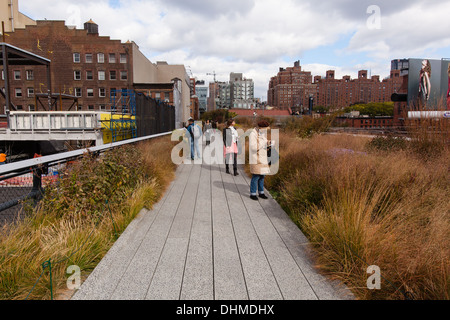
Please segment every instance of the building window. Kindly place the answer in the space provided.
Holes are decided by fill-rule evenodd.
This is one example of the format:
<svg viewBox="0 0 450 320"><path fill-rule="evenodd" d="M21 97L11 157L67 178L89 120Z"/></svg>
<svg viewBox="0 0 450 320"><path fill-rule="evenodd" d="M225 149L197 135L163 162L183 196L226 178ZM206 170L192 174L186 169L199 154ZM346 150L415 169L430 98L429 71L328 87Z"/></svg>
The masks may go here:
<svg viewBox="0 0 450 320"><path fill-rule="evenodd" d="M29 105L28 106L29 111L33 112L34 110L35 112L35 105L31 104Z"/></svg>
<svg viewBox="0 0 450 320"><path fill-rule="evenodd" d="M94 97L94 89L90 88L88 88L87 91L87 97Z"/></svg>
<svg viewBox="0 0 450 320"><path fill-rule="evenodd" d="M74 80L81 80L81 71L75 70L74 73Z"/></svg>
<svg viewBox="0 0 450 320"><path fill-rule="evenodd" d="M73 53L73 62L76 63L80 63L81 61L81 57L80 53Z"/></svg>
<svg viewBox="0 0 450 320"><path fill-rule="evenodd" d="M94 109L94 105L88 105L88 109L89 111L93 111Z"/></svg>
<svg viewBox="0 0 450 320"><path fill-rule="evenodd" d="M75 96L78 97L82 97L82 89L80 88L75 88Z"/></svg>
<svg viewBox="0 0 450 320"><path fill-rule="evenodd" d="M23 106L21 105L17 105L16 107L17 111L23 111Z"/></svg>
<svg viewBox="0 0 450 320"><path fill-rule="evenodd" d="M105 71L99 71L98 74L98 79L99 81L103 81L106 80L105 75Z"/></svg>
<svg viewBox="0 0 450 320"><path fill-rule="evenodd" d="M120 71L120 79L123 80L127 80L128 78L127 73L128 75L127 71Z"/></svg>
<svg viewBox="0 0 450 320"><path fill-rule="evenodd" d="M103 53L98 53L97 56L97 62L100 63L104 63L105 61L105 57Z"/></svg>
<svg viewBox="0 0 450 320"><path fill-rule="evenodd" d="M106 89L104 88L99 88L99 97L106 97Z"/></svg>
<svg viewBox="0 0 450 320"><path fill-rule="evenodd" d="M77 107L77 111L82 111L82 105L78 105Z"/></svg>
<svg viewBox="0 0 450 320"><path fill-rule="evenodd" d="M99 108L99 110L106 110L106 106L104 105L100 105Z"/></svg>
<svg viewBox="0 0 450 320"><path fill-rule="evenodd" d="M161 98L161 93L157 92L159 93L155 93L155 99L160 100Z"/></svg>
<svg viewBox="0 0 450 320"><path fill-rule="evenodd" d="M116 57L114 53L110 53L109 56L109 63L116 63Z"/></svg>
<svg viewBox="0 0 450 320"><path fill-rule="evenodd" d="M21 80L21 72L17 70L15 71L14 72L14 79L17 80Z"/></svg>
<svg viewBox="0 0 450 320"><path fill-rule="evenodd" d="M34 80L34 74L33 70L26 70L26 79L29 80Z"/></svg>
<svg viewBox="0 0 450 320"><path fill-rule="evenodd" d="M127 55L125 54L120 54L120 63L127 63Z"/></svg>
<svg viewBox="0 0 450 320"><path fill-rule="evenodd" d="M91 70L87 70L89 71L86 71L86 80L93 80L93 72Z"/></svg>
<svg viewBox="0 0 450 320"><path fill-rule="evenodd" d="M109 73L110 77L110 80L117 80L117 75L115 70L111 70Z"/></svg>
<svg viewBox="0 0 450 320"><path fill-rule="evenodd" d="M22 89L20 88L16 88L15 91L15 97L22 97Z"/></svg>
<svg viewBox="0 0 450 320"><path fill-rule="evenodd" d="M87 53L86 55L85 53L85 62L88 63L92 63L93 61L93 55L91 53Z"/></svg>
<svg viewBox="0 0 450 320"><path fill-rule="evenodd" d="M27 96L30 97L34 97L34 88L27 88Z"/></svg>

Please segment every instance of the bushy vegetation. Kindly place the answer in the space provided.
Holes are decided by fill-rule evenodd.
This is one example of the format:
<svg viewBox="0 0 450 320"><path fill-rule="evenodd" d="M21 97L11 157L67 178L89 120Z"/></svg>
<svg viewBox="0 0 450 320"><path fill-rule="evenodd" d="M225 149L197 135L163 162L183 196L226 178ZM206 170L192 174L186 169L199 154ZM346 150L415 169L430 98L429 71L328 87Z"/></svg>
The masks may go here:
<svg viewBox="0 0 450 320"><path fill-rule="evenodd" d="M381 151L389 152L394 151L407 150L410 144L410 142L404 137L398 137L390 135L388 136L379 136L373 139L369 142L367 146L368 150Z"/></svg>
<svg viewBox="0 0 450 320"><path fill-rule="evenodd" d="M297 136L303 138L307 138L311 137L315 134L319 134L328 131L332 125L335 118L335 116L330 116L315 118L306 116L301 118L295 117L289 118L283 122L282 127L283 130L293 133Z"/></svg>
<svg viewBox="0 0 450 320"><path fill-rule="evenodd" d="M333 107L329 107L318 105L320 106L315 106L313 107L313 111L319 113L326 113L331 112L329 111L333 109Z"/></svg>
<svg viewBox="0 0 450 320"><path fill-rule="evenodd" d="M25 299L42 272L42 263L50 259L54 262L65 261L52 266L54 292L58 293L65 289L67 279L66 270L69 265L79 265L85 277L97 265L112 246L117 238L144 207L149 208L159 200L168 184L174 177L175 166L170 159L172 144L168 138L162 138L135 146L126 146L106 153L98 157L88 153L80 160L68 166L62 174L58 184L49 187L46 191L44 198L36 209L29 213L25 220L15 225L5 227L0 236L0 299ZM49 276L47 271L42 277L28 299L50 299Z"/></svg>
<svg viewBox="0 0 450 320"><path fill-rule="evenodd" d="M394 114L394 103L392 102L385 102L381 103L376 103L360 104L356 104L348 107L344 109L344 112L349 113L352 111L359 111L361 115L367 115L371 117L380 116L393 116Z"/></svg>
<svg viewBox="0 0 450 320"><path fill-rule="evenodd" d="M415 299L450 299L450 204L448 197L450 186L448 128L442 127L431 135L424 135L418 128L409 140L393 137L372 139L347 135L315 135L311 138L305 139L304 131L288 124L287 129L294 128L280 135L280 170L278 174L266 179L266 186L312 242L318 267L332 277L343 280L359 299L404 299L404 293L411 292ZM380 266L383 278L381 290L367 290L368 264ZM433 150L433 155L428 157L428 150ZM423 149L424 145L433 147Z"/></svg>
<svg viewBox="0 0 450 320"><path fill-rule="evenodd" d="M223 123L230 119L234 118L238 115L232 112L231 112L227 109L218 109L218 110L207 112L202 115L201 119L204 121L208 120L215 121L219 123Z"/></svg>

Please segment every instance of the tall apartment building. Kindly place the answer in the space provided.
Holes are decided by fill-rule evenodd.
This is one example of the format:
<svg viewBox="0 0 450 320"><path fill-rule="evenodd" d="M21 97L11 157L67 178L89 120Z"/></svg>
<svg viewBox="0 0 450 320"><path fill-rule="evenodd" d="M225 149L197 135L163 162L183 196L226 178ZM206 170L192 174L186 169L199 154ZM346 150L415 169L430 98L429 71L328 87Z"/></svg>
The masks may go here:
<svg viewBox="0 0 450 320"><path fill-rule="evenodd" d="M254 84L253 80L244 78L242 73L230 73L230 82L220 82L210 83L209 88L208 111L210 111L221 108L225 108L229 109L233 108L238 109L251 109L251 106L255 104L254 93Z"/></svg>
<svg viewBox="0 0 450 320"><path fill-rule="evenodd" d="M310 94L316 96L317 92L317 86L312 83L312 77L311 72L303 71L299 61L295 61L294 67L280 68L279 72L276 76L271 78L269 85L268 96L268 105L284 109L286 109L294 107L307 106L309 103Z"/></svg>
<svg viewBox="0 0 450 320"><path fill-rule="evenodd" d="M207 111L207 105L208 93L208 89L207 87L197 86L196 90L196 94L198 97L199 101L199 105L200 113L203 113Z"/></svg>
<svg viewBox="0 0 450 320"><path fill-rule="evenodd" d="M230 108L239 109L251 109L251 106L255 104L254 93L254 83L252 79L248 79L244 78L242 73L230 73Z"/></svg>
<svg viewBox="0 0 450 320"><path fill-rule="evenodd" d="M46 21L36 21L36 25L28 25L23 28L17 28L12 32L7 33L7 42L12 45L31 52L51 60L52 93L74 96L78 101L78 110L106 110L110 108L111 102L110 96L113 91L132 89L145 93L159 100L167 101L176 107L176 126L180 127L190 116L190 88L189 77L183 65L170 65L165 62L151 63L140 50L136 43L128 41L124 43L119 40L113 40L105 36L99 36L98 27L92 20L85 23L84 30L66 26L64 21ZM34 67L15 66L10 68L9 78L13 97L12 101L17 110L33 111L45 107L36 103L35 96L41 93L47 93L45 70ZM67 110L72 107L72 103L63 101L58 107L59 110ZM0 109L0 114L5 113L4 107Z"/></svg>
<svg viewBox="0 0 450 320"><path fill-rule="evenodd" d="M408 75L409 67L409 59L395 59L391 61L391 71L398 70L400 71L400 76L403 76Z"/></svg>
<svg viewBox="0 0 450 320"><path fill-rule="evenodd" d="M217 82L210 82L209 85L209 96L207 100L207 112L214 111L218 108L219 108L219 103L220 89L220 85L222 85L225 83L216 81Z"/></svg>
<svg viewBox="0 0 450 320"><path fill-rule="evenodd" d="M225 108L229 109L231 105L231 87L230 83L224 82L219 82L219 94L218 99L217 108Z"/></svg>
<svg viewBox="0 0 450 320"><path fill-rule="evenodd" d="M309 100L313 97L313 104L337 109L343 108L356 103L382 102L391 101L391 96L401 85L400 70L392 70L389 77L381 81L379 76L373 76L369 78L367 69L358 71L358 79L353 79L349 76L345 76L341 79L335 79L335 70L328 70L325 77L315 76L313 81L310 72L302 71L298 60L293 67L284 69L280 67L280 72L270 80L268 92L268 101L269 105L283 109L292 108L307 108L309 105Z"/></svg>

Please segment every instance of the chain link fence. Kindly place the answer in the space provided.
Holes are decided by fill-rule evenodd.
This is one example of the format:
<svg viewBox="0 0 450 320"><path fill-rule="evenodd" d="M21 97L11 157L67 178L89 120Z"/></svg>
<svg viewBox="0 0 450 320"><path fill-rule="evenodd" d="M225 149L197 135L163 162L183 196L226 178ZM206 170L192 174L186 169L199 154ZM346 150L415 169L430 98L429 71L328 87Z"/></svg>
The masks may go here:
<svg viewBox="0 0 450 320"><path fill-rule="evenodd" d="M34 207L42 196L45 189L49 184L57 182L59 177L59 173L64 167L64 165L59 164L50 167L34 168L27 169L23 174L15 175L10 175L0 176L0 227L6 224L10 224L19 221L24 218L27 209Z"/></svg>

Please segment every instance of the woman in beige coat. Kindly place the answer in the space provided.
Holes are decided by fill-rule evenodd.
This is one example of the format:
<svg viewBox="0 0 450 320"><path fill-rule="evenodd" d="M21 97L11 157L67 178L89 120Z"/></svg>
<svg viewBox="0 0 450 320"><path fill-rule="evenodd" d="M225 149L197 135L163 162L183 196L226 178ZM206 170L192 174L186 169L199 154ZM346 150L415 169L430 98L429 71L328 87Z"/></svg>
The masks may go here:
<svg viewBox="0 0 450 320"><path fill-rule="evenodd" d="M267 121L262 121L258 123L258 127L253 130L250 134L249 140L250 162L250 170L252 174L252 178L250 188L251 199L258 200L257 193L258 192L261 199L269 199L265 194L264 187L264 180L266 175L270 174L270 169L267 155L268 143L267 135L270 125Z"/></svg>

